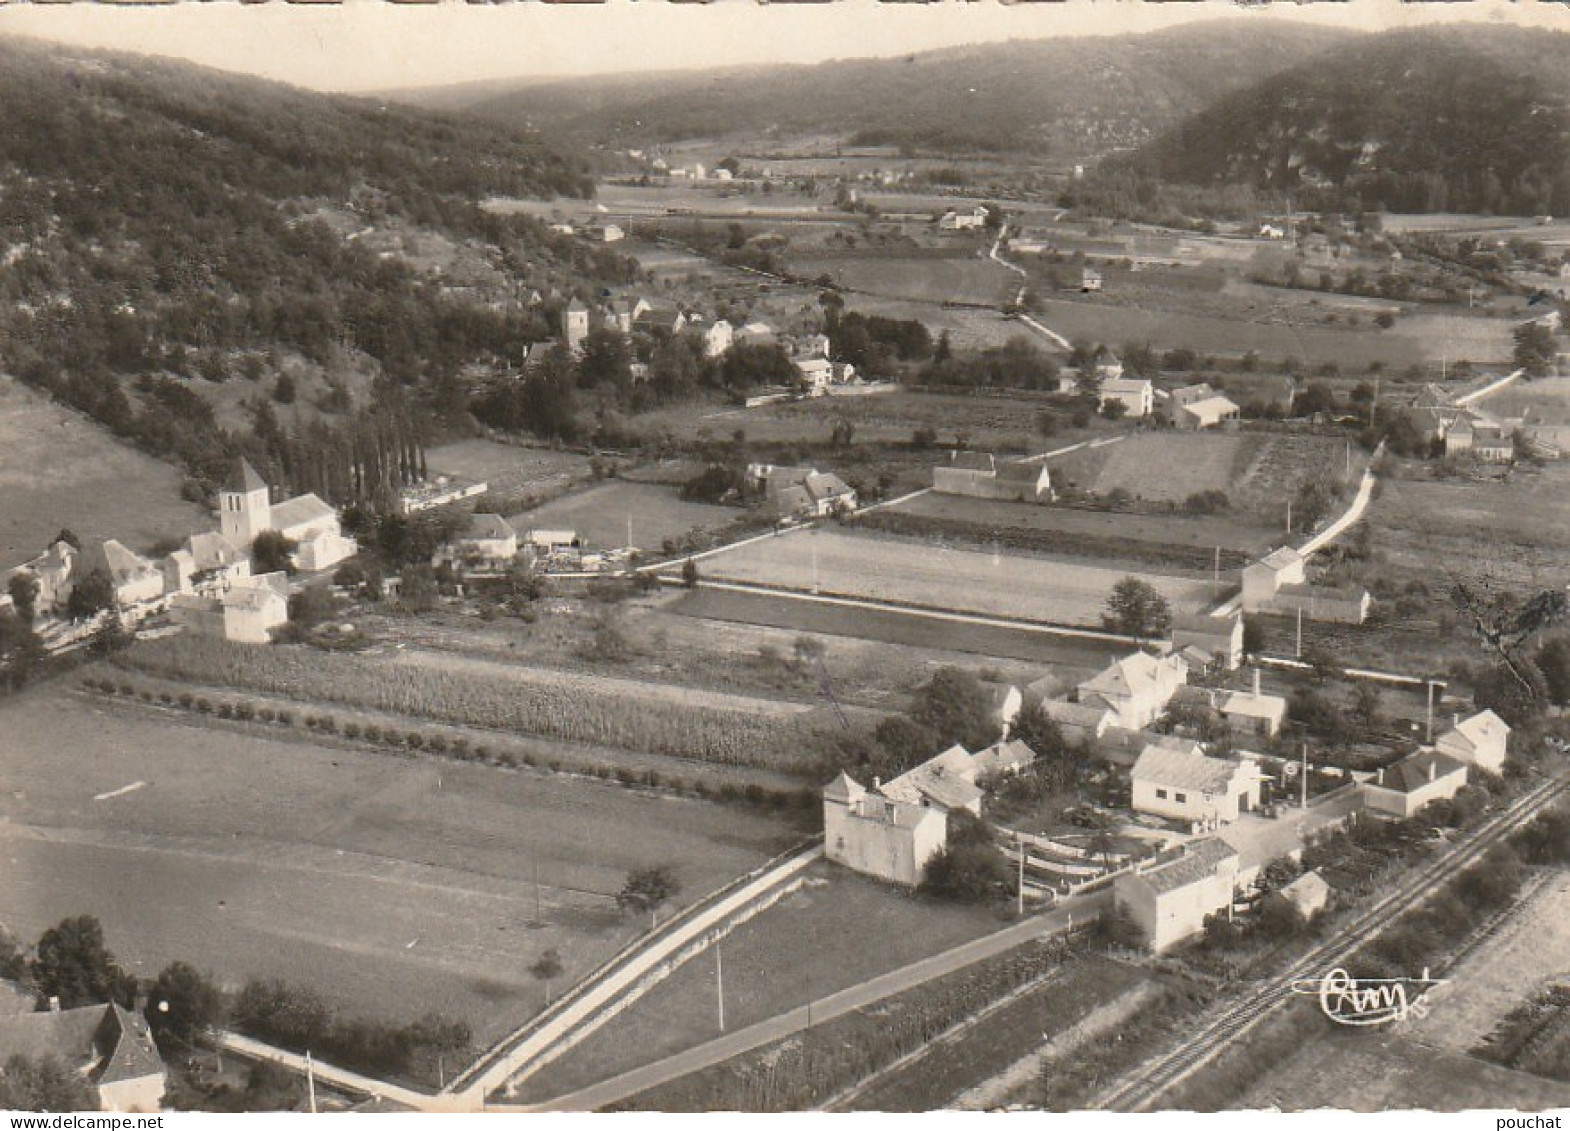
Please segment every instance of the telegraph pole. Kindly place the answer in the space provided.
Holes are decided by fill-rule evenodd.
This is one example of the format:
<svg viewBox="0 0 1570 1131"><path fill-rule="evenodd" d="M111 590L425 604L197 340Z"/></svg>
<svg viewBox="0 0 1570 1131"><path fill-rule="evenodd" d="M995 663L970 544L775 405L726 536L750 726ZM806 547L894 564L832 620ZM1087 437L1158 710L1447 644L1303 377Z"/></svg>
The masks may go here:
<svg viewBox="0 0 1570 1131"><path fill-rule="evenodd" d="M1219 595L1219 575L1220 569L1221 547L1217 546L1215 550L1213 572L1213 598Z"/></svg>
<svg viewBox="0 0 1570 1131"><path fill-rule="evenodd" d="M715 952L716 956L716 962L715 966L716 978L718 1025L720 1032L724 1033L726 1026L725 1019L723 977L722 949L716 944Z"/></svg>
<svg viewBox="0 0 1570 1131"><path fill-rule="evenodd" d="M1425 736L1425 742L1431 744L1432 740L1434 705L1434 681L1430 678L1427 682L1427 702Z"/></svg>
<svg viewBox="0 0 1570 1131"><path fill-rule="evenodd" d="M1018 855L1017 914L1022 917L1024 912L1025 855L1022 836L1022 832L1016 831L1016 843Z"/></svg>
<svg viewBox="0 0 1570 1131"><path fill-rule="evenodd" d="M1302 642L1302 610L1299 606L1296 616L1297 617L1296 630L1296 658L1301 660L1303 647Z"/></svg>
<svg viewBox="0 0 1570 1131"><path fill-rule="evenodd" d="M1305 741L1302 745L1302 758L1300 771L1301 783L1301 807L1306 810L1308 806L1308 772L1307 745Z"/></svg>

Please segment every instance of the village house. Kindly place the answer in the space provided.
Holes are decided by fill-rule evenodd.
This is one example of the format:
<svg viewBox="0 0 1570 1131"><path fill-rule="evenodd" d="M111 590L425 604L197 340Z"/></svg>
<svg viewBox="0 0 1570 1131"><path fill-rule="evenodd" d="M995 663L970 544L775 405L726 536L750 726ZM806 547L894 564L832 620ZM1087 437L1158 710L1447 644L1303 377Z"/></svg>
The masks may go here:
<svg viewBox="0 0 1570 1131"><path fill-rule="evenodd" d="M1016 774L1030 765L1036 756L1029 746L1018 740L1003 740L974 754L957 744L885 784L876 780L869 790L842 772L823 789L826 858L859 872L913 887L920 883L927 861L946 846L948 813L960 810L979 815L983 793L980 783Z"/></svg>
<svg viewBox="0 0 1570 1131"><path fill-rule="evenodd" d="M337 511L314 494L299 495L276 504L269 503L270 489L247 460L241 457L230 480L219 494L220 532L230 543L249 551L257 536L266 531L275 531L296 545L292 557L297 568L312 572L326 569L354 555L359 550L354 540L342 535Z"/></svg>
<svg viewBox="0 0 1570 1131"><path fill-rule="evenodd" d="M1163 712L1178 688L1186 685L1188 670L1186 662L1178 656L1155 657L1144 652L1137 652L1114 663L1078 686L1078 701L1083 706L1095 707L1104 706L1113 712L1116 726L1131 731L1141 730L1153 723Z"/></svg>
<svg viewBox="0 0 1570 1131"><path fill-rule="evenodd" d="M1445 456L1469 454L1484 462L1499 463L1511 463L1516 456L1513 432L1502 422L1477 410L1467 410L1448 428L1443 437Z"/></svg>
<svg viewBox="0 0 1570 1131"><path fill-rule="evenodd" d="M112 539L104 541L97 549L90 549L82 556L81 567L84 575L98 569L104 570L111 579L115 602L124 609L160 599L164 593L164 578L161 570L117 541Z"/></svg>
<svg viewBox="0 0 1570 1131"><path fill-rule="evenodd" d="M834 368L831 362L821 357L797 358L794 363L799 375L799 380L806 395L815 397L826 394L834 378Z"/></svg>
<svg viewBox="0 0 1570 1131"><path fill-rule="evenodd" d="M826 858L857 872L910 887L918 886L930 859L946 846L947 814L941 809L896 800L866 789L842 772L823 791Z"/></svg>
<svg viewBox="0 0 1570 1131"><path fill-rule="evenodd" d="M1099 408L1104 412L1108 405L1116 403L1123 406L1126 416L1133 418L1143 418L1152 414L1154 407L1154 386L1148 379L1115 377L1103 379L1098 390Z"/></svg>
<svg viewBox="0 0 1570 1131"><path fill-rule="evenodd" d="M991 453L953 451L948 463L935 466L933 470L933 490L938 493L1017 502L1035 502L1051 497L1051 478L1045 463L1036 464L1018 460L997 461Z"/></svg>
<svg viewBox="0 0 1570 1131"><path fill-rule="evenodd" d="M563 310L561 335L570 353L576 355L581 351L590 331L590 313L588 307L580 300L574 297Z"/></svg>
<svg viewBox="0 0 1570 1131"><path fill-rule="evenodd" d="M183 593L174 597L171 606L175 619L191 632L246 643L266 643L271 640L273 631L287 623L289 588L287 573L278 571L260 575L235 577L220 591Z"/></svg>
<svg viewBox="0 0 1570 1131"><path fill-rule="evenodd" d="M54 1059L84 1078L97 1097L99 1108L107 1113L159 1113L167 1085L166 1068L142 1016L115 1003L60 1009L58 999L52 999L49 1010L0 1015L0 1066L16 1055L32 1061Z"/></svg>
<svg viewBox="0 0 1570 1131"><path fill-rule="evenodd" d="M1142 933L1153 953L1162 954L1181 942L1203 931L1206 917L1226 911L1233 902L1239 863L1238 852L1219 838L1209 837L1185 843L1180 856L1119 876L1114 883L1114 905L1128 915Z"/></svg>
<svg viewBox="0 0 1570 1131"><path fill-rule="evenodd" d="M1208 756L1198 743L1151 744L1142 751L1131 772L1132 806L1135 811L1187 822L1195 826L1208 827L1237 820L1241 813L1256 811L1260 806L1262 774L1257 763L1250 759L1236 761Z"/></svg>
<svg viewBox="0 0 1570 1131"><path fill-rule="evenodd" d="M983 682L983 686L988 695L990 715L999 729L1000 741L1006 740L1011 733L1023 707L1023 696L1019 688L1005 683Z"/></svg>
<svg viewBox="0 0 1570 1131"><path fill-rule="evenodd" d="M525 536L524 544L532 556L538 558L545 558L576 553L581 549L581 543L576 531L559 529L530 529Z"/></svg>
<svg viewBox="0 0 1570 1131"><path fill-rule="evenodd" d="M1225 396L1219 394L1202 399L1174 405L1173 423L1180 430L1200 430L1219 427L1224 424L1237 421L1240 415L1240 407Z"/></svg>
<svg viewBox="0 0 1570 1131"><path fill-rule="evenodd" d="M954 231L978 230L985 227L988 216L987 210L979 205L967 211L948 210L939 218L938 225L941 231Z"/></svg>
<svg viewBox="0 0 1570 1131"><path fill-rule="evenodd" d="M1173 617L1172 642L1174 650L1181 652L1192 649L1207 658L1206 666L1212 662L1221 664L1228 670L1235 670L1242 663L1244 628L1241 611L1225 616L1217 616L1201 614L1178 614Z"/></svg>
<svg viewBox="0 0 1570 1131"><path fill-rule="evenodd" d="M727 319L717 319L702 332L703 351L705 358L712 360L721 357L731 349L735 341L734 327Z"/></svg>
<svg viewBox="0 0 1570 1131"><path fill-rule="evenodd" d="M1484 771L1496 774L1503 773L1511 727L1491 710L1486 709L1463 720L1458 715L1454 720L1453 726L1434 740L1434 748L1441 753Z"/></svg>
<svg viewBox="0 0 1570 1131"><path fill-rule="evenodd" d="M450 544L438 550L433 559L432 565L447 563L473 570L501 570L507 568L518 555L518 535L502 516L496 514L474 513L469 516L465 527Z"/></svg>
<svg viewBox="0 0 1570 1131"><path fill-rule="evenodd" d="M853 511L857 505L857 493L838 476L805 466L787 467L765 464L753 464L748 467L748 481L752 488L762 493L768 510L779 518L807 515L820 517Z"/></svg>
<svg viewBox="0 0 1570 1131"><path fill-rule="evenodd" d="M1111 729L1117 727L1117 713L1103 703L1077 703L1059 699L1048 699L1041 702L1041 710L1057 724L1066 740L1075 743L1096 742L1104 738Z"/></svg>
<svg viewBox="0 0 1570 1131"><path fill-rule="evenodd" d="M48 546L44 553L12 571L12 575L25 572L32 575L38 586L35 604L39 611L57 611L63 607L68 599L80 570L77 565L80 555L78 548L64 538L59 538Z"/></svg>
<svg viewBox="0 0 1570 1131"><path fill-rule="evenodd" d="M1419 750L1378 771L1375 777L1363 783L1364 808L1372 812L1401 819L1409 818L1433 801L1452 798L1467 783L1467 765L1451 756L1434 750Z"/></svg>
<svg viewBox="0 0 1570 1131"><path fill-rule="evenodd" d="M749 345L753 346L770 345L776 343L776 335L772 326L759 321L754 321L746 324L734 333L734 341L735 345Z"/></svg>
<svg viewBox="0 0 1570 1131"><path fill-rule="evenodd" d="M1242 570L1242 608L1245 613L1264 611L1270 608L1283 585L1302 584L1306 581L1305 558L1291 547L1280 547L1257 562L1251 564Z"/></svg>
<svg viewBox="0 0 1570 1131"><path fill-rule="evenodd" d="M164 591L171 594L192 593L204 596L216 596L226 590L235 579L250 576L250 561L244 551L219 532L205 532L191 535L183 546L166 556L162 564Z"/></svg>
<svg viewBox="0 0 1570 1131"><path fill-rule="evenodd" d="M1253 690L1221 692L1216 698L1216 707L1233 731L1241 735L1273 739L1279 732L1287 713L1287 701L1284 697L1263 693L1260 689L1260 673L1255 668Z"/></svg>
<svg viewBox="0 0 1570 1131"><path fill-rule="evenodd" d="M1104 279L1101 272L1087 266L1081 270L1080 293L1098 293L1102 291Z"/></svg>

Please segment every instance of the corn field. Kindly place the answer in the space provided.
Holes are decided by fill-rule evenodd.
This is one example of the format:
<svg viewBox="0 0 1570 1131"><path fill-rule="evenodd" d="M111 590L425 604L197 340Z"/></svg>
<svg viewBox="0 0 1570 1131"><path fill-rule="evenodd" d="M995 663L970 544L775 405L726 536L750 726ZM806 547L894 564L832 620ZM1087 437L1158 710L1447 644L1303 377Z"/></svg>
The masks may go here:
<svg viewBox="0 0 1570 1131"><path fill-rule="evenodd" d="M306 702L326 702L455 724L592 744L720 764L757 767L786 772L813 772L830 737L811 721L777 720L719 708L574 695L557 689L523 686L505 679L389 665L363 655L236 643L194 635L145 642L115 658L117 664L155 676L202 685L276 694Z"/></svg>

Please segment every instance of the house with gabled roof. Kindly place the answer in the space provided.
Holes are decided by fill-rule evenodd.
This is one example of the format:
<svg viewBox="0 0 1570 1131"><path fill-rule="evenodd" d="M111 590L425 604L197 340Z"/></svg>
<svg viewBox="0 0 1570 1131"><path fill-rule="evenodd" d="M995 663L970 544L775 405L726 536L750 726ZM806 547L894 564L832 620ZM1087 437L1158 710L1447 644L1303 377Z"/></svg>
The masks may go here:
<svg viewBox="0 0 1570 1131"><path fill-rule="evenodd" d="M1207 826L1236 820L1241 813L1259 809L1263 775L1253 759L1230 760L1206 755L1200 743L1148 744L1131 769L1132 806L1135 811Z"/></svg>
<svg viewBox="0 0 1570 1131"><path fill-rule="evenodd" d="M106 571L112 582L115 600L121 607L128 608L163 597L164 583L162 571L118 541L110 539L85 552L80 565L83 575L98 569Z"/></svg>
<svg viewBox="0 0 1570 1131"><path fill-rule="evenodd" d="M1226 423L1239 420L1241 408L1228 397L1218 394L1200 400L1174 405L1173 422L1179 429L1201 430L1218 427Z"/></svg>
<svg viewBox="0 0 1570 1131"><path fill-rule="evenodd" d="M516 558L519 547L516 530L499 514L477 512L469 515L464 528L450 544L439 549L433 558L433 566L448 562L471 569L505 569Z"/></svg>
<svg viewBox="0 0 1570 1131"><path fill-rule="evenodd" d="M220 532L209 531L190 535L184 545L166 556L161 564L165 591L169 593L195 593L211 596L222 593L235 579L250 576L250 562L246 553Z"/></svg>
<svg viewBox="0 0 1570 1131"><path fill-rule="evenodd" d="M1172 619L1172 643L1174 650L1195 649L1206 658L1206 666L1213 662L1221 664L1228 670L1235 670L1242 663L1244 627L1241 611L1235 611L1225 616L1178 613Z"/></svg>
<svg viewBox="0 0 1570 1131"><path fill-rule="evenodd" d="M82 1075L96 1093L101 1110L117 1113L158 1113L167 1085L166 1068L142 1016L113 1003L61 1010L56 1002L46 1011L0 1015L0 1072L8 1059L17 1055L32 1061L55 1059Z"/></svg>
<svg viewBox="0 0 1570 1131"><path fill-rule="evenodd" d="M1379 770L1374 777L1363 783L1364 805L1369 811L1401 819L1409 818L1433 801L1452 798L1467 783L1467 764L1438 750L1420 749Z"/></svg>
<svg viewBox="0 0 1570 1131"><path fill-rule="evenodd" d="M1464 719L1457 716L1452 727L1437 737L1433 745L1436 750L1457 760L1491 773L1502 774L1508 750L1508 744L1511 727L1489 708Z"/></svg>
<svg viewBox="0 0 1570 1131"><path fill-rule="evenodd" d="M1280 547L1242 570L1242 608L1244 612L1256 612L1268 609L1283 585L1303 584L1306 579L1306 559L1293 547Z"/></svg>
<svg viewBox="0 0 1570 1131"><path fill-rule="evenodd" d="M1078 686L1078 702L1091 707L1104 705L1114 713L1116 727L1137 732L1151 724L1161 715L1177 689L1187 683L1188 665L1180 655L1157 657L1144 652L1136 652L1116 662Z"/></svg>
<svg viewBox="0 0 1570 1131"><path fill-rule="evenodd" d="M1139 378L1119 377L1102 379L1098 390L1099 408L1104 412L1110 403L1122 404L1126 416L1130 418L1143 418L1152 414L1154 407L1154 386L1150 380Z"/></svg>
<svg viewBox="0 0 1570 1131"><path fill-rule="evenodd" d="M943 809L888 796L877 790L869 790L842 772L823 789L826 858L858 872L911 887L920 885L928 861L946 846L947 816Z"/></svg>
<svg viewBox="0 0 1570 1131"><path fill-rule="evenodd" d="M1114 880L1114 904L1137 924L1151 950L1158 954L1203 931L1206 917L1226 911L1234 899L1240 857L1235 849L1217 837L1206 837L1184 843L1177 855L1140 866Z"/></svg>
<svg viewBox="0 0 1570 1131"><path fill-rule="evenodd" d="M76 581L85 570L80 565L80 550L65 538L58 538L48 546L42 554L14 570L12 574L29 572L38 584L38 591L35 600L36 607L42 611L54 611L63 606L68 599Z"/></svg>

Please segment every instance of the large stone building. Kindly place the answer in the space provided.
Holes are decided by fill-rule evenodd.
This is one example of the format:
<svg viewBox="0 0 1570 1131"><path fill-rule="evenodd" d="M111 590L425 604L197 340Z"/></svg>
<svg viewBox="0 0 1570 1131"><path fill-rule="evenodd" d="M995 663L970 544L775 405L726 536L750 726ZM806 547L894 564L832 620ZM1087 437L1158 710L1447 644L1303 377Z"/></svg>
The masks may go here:
<svg viewBox="0 0 1570 1131"><path fill-rule="evenodd" d="M1118 877L1114 882L1114 904L1138 926L1151 950L1159 954L1204 930L1205 917L1226 912L1233 899L1239 864L1239 853L1219 838L1209 837L1186 843L1180 856Z"/></svg>
<svg viewBox="0 0 1570 1131"><path fill-rule="evenodd" d="M314 494L299 495L276 504L270 503L270 489L247 460L241 458L229 481L219 493L220 532L231 544L248 552L259 534L274 530L297 545L293 553L295 565L302 570L317 571L329 568L356 553L358 548L354 540L342 535L337 511Z"/></svg>

